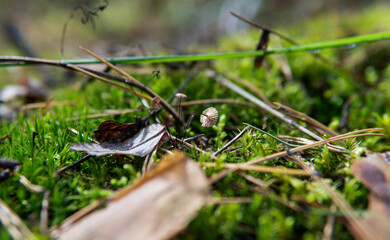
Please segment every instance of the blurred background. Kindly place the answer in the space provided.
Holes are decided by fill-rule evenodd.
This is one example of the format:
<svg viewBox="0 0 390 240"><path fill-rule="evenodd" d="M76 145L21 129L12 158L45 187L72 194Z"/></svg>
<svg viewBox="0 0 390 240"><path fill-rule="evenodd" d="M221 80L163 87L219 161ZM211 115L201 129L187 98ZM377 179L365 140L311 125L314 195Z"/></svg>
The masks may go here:
<svg viewBox="0 0 390 240"><path fill-rule="evenodd" d="M64 58L79 57L83 53L77 48L81 45L94 50L101 54L105 53L115 55L129 54L132 49L141 49L147 52L153 52L157 49L170 49L175 52L186 52L189 46L199 44L216 45L221 36L228 35L238 31L246 31L250 26L229 14L229 10L235 12L264 26L284 30L303 21L325 15L335 18L347 11L359 13L375 5L386 5L389 1L351 0L318 0L314 1L292 0L248 0L244 1L226 0L147 0L140 1L130 0L117 0L109 1L95 0L83 1L79 0L59 1L38 0L32 1L13 1L1 0L0 17L1 24L0 47L0 55L35 55L47 58L60 59L60 45L64 24L68 22L64 45ZM338 28L338 24L322 28ZM84 18L84 24L79 19Z"/></svg>
<svg viewBox="0 0 390 240"><path fill-rule="evenodd" d="M0 0L0 55L13 55L39 57L49 59L90 57L80 50L78 46L83 46L104 57L137 56L168 54L201 53L207 52L252 50L256 47L260 31L231 15L230 10L259 24L278 31L287 36L294 36L294 40L301 43L308 43L367 33L386 31L390 29L388 13L390 9L388 1L382 0L371 1L367 0L318 0L314 1L292 0L288 1L278 0L248 0L244 1L230 0L150 0L137 1L133 0L88 0L50 1L46 0L24 1L18 0L12 1ZM26 73L20 73L20 68L0 69L0 87L13 82L20 81ZM58 78L56 71L34 71L27 75L43 79L53 79ZM235 36L236 42L243 42L230 46L221 47L221 40L226 36ZM285 42L280 42L272 47L281 47ZM60 51L63 45L63 57ZM24 67L23 71L32 69Z"/></svg>

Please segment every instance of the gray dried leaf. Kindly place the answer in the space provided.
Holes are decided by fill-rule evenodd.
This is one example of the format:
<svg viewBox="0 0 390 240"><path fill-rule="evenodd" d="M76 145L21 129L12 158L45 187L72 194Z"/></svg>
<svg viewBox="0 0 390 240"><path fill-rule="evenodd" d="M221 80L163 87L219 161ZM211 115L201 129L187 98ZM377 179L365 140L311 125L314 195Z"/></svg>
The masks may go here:
<svg viewBox="0 0 390 240"><path fill-rule="evenodd" d="M108 155L131 155L143 157L153 151L153 150L160 141L165 132L165 127L160 124L153 124L141 129L136 135L128 139L121 142L112 142L90 143L78 143L68 147L72 150L76 151L85 152L90 155L98 157Z"/></svg>

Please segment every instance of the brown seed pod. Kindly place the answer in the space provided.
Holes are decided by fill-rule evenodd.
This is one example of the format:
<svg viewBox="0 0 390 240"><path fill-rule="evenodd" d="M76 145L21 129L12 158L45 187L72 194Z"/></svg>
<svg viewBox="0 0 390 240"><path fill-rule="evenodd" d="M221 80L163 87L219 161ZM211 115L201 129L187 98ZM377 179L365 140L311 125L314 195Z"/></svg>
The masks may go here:
<svg viewBox="0 0 390 240"><path fill-rule="evenodd" d="M217 123L218 119L218 113L217 109L213 107L210 107L203 111L200 117L200 122L201 122L203 127L211 127Z"/></svg>

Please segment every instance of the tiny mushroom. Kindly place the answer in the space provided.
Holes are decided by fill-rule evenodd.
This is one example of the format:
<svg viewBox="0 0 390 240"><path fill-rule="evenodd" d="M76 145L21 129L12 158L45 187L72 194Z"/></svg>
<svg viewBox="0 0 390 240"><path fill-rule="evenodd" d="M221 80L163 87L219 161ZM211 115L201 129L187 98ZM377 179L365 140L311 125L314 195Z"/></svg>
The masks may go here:
<svg viewBox="0 0 390 240"><path fill-rule="evenodd" d="M218 119L218 111L217 109L213 107L210 107L203 111L200 117L200 122L201 122L203 127L211 127L217 123Z"/></svg>
<svg viewBox="0 0 390 240"><path fill-rule="evenodd" d="M160 103L161 99L160 97L154 97L151 101L151 107L155 109L156 108L158 108Z"/></svg>
<svg viewBox="0 0 390 240"><path fill-rule="evenodd" d="M176 93L175 96L178 100L178 114L180 117L181 118L182 118L181 114L182 115L181 103L182 99L186 99L188 97L185 94L181 93Z"/></svg>
<svg viewBox="0 0 390 240"><path fill-rule="evenodd" d="M177 93L176 92L175 97L179 99L179 103L181 100L181 99L185 99L188 97L184 94L182 93Z"/></svg>

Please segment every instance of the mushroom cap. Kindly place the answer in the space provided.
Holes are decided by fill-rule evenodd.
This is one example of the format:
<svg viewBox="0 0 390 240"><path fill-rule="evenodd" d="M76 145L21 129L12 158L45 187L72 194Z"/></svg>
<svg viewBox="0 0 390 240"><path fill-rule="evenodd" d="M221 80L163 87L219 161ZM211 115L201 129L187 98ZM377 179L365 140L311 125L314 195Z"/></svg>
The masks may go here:
<svg viewBox="0 0 390 240"><path fill-rule="evenodd" d="M200 117L200 121L203 127L211 127L217 123L218 119L218 111L217 109L213 107L210 107L203 111Z"/></svg>
<svg viewBox="0 0 390 240"><path fill-rule="evenodd" d="M186 99L187 97L185 94L181 93L177 93L176 92L175 97L181 99Z"/></svg>
<svg viewBox="0 0 390 240"><path fill-rule="evenodd" d="M160 103L161 99L160 97L154 97L151 101L151 107L153 108L157 108Z"/></svg>

